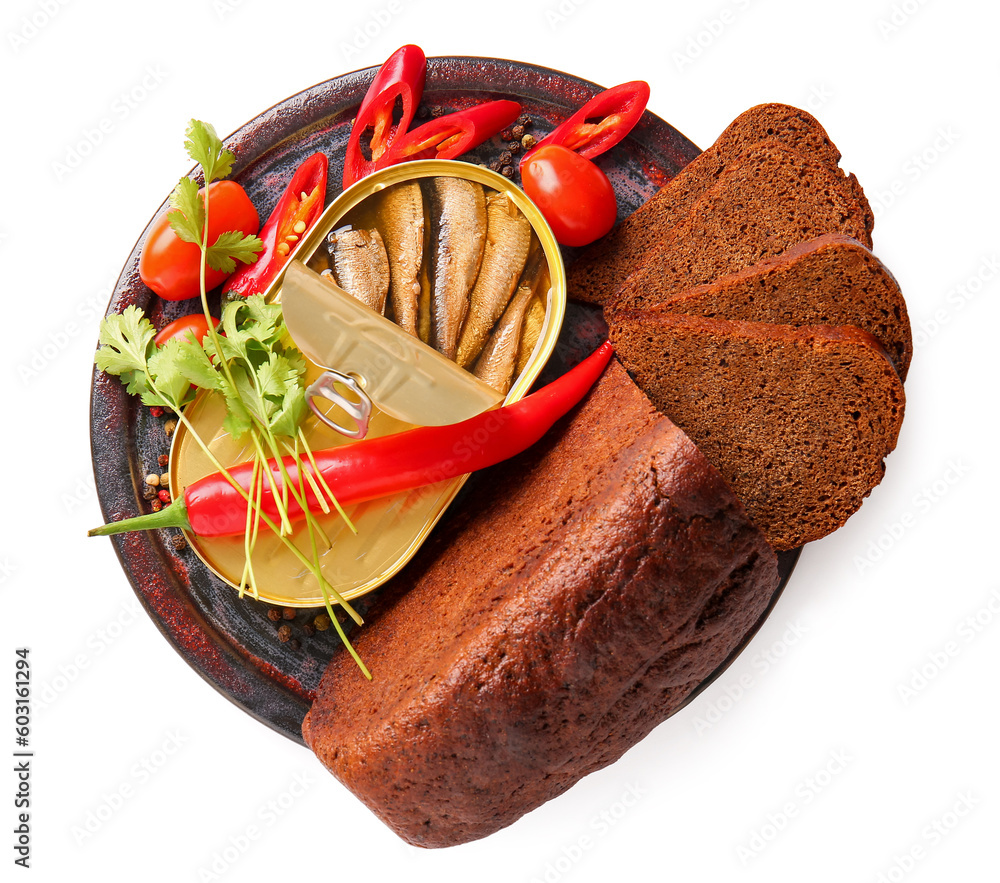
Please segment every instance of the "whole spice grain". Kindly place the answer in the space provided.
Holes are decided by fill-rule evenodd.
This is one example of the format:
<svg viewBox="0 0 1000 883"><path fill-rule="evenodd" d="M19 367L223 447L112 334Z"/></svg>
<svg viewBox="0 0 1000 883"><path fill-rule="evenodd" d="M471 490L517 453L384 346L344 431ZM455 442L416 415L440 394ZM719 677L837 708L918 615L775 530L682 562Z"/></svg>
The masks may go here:
<svg viewBox="0 0 1000 883"><path fill-rule="evenodd" d="M158 465L162 468L167 466L169 462L169 454L160 454L157 459Z"/></svg>
<svg viewBox="0 0 1000 883"><path fill-rule="evenodd" d="M279 627L277 633L278 639L283 643L288 642L292 637L292 632L291 627L286 624Z"/></svg>
<svg viewBox="0 0 1000 883"><path fill-rule="evenodd" d="M171 546L177 551L183 551L187 546L187 542L183 534L177 533L172 536L170 540Z"/></svg>
<svg viewBox="0 0 1000 883"><path fill-rule="evenodd" d="M168 437L172 436L175 430L177 425L177 421L173 419L169 419L164 424L164 431Z"/></svg>
<svg viewBox="0 0 1000 883"><path fill-rule="evenodd" d="M292 621L296 619L297 613L297 609L290 607L284 607L282 610L282 615L283 619L287 621Z"/></svg>
<svg viewBox="0 0 1000 883"><path fill-rule="evenodd" d="M325 631L331 626L331 621L329 617L325 612L315 617L313 622L317 631Z"/></svg>
<svg viewBox="0 0 1000 883"><path fill-rule="evenodd" d="M268 608L267 613L268 619L273 622L277 622L281 620L281 611L277 608Z"/></svg>

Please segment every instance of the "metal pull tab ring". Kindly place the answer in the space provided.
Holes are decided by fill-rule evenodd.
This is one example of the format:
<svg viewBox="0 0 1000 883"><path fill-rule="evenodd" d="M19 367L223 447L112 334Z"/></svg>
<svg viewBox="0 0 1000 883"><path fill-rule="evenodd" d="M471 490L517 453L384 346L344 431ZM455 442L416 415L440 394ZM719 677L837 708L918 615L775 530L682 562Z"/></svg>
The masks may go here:
<svg viewBox="0 0 1000 883"><path fill-rule="evenodd" d="M324 423L339 433L350 438L362 439L366 436L373 405L372 401L354 377L329 368L315 381L306 388L305 392L310 409ZM320 411L313 401L313 397L322 397L334 403L356 422L357 426L353 429L342 426ZM340 384L358 396L359 402L352 401L337 390L335 384Z"/></svg>

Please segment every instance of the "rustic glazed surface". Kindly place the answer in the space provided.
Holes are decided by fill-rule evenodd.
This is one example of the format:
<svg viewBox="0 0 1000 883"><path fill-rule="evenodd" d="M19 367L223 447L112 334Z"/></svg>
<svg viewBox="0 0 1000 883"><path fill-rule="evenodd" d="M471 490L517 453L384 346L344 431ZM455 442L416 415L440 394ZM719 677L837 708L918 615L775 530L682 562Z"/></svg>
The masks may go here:
<svg viewBox="0 0 1000 883"><path fill-rule="evenodd" d="M187 662L224 695L262 722L301 744L301 726L329 657L341 648L333 629L303 639L300 650L279 642L264 605L236 599L234 590L213 575L189 549L174 550L171 531L119 535L112 539L124 571L150 616ZM374 68L347 74L312 87L267 110L225 140L236 156L233 177L244 186L265 219L298 163L308 154L322 149L330 158L328 201L339 193L344 151L354 114L374 73ZM92 388L91 441L97 491L106 520L116 520L146 511L140 494L143 477L169 445L162 422L126 393L118 380L95 371ZM601 89L593 84L555 71L504 60L468 58L430 58L423 104L453 110L492 98L515 97L534 122L532 133L540 137ZM599 160L618 192L620 219L632 212L699 152L696 147L666 122L648 113L630 136ZM559 345L540 381L544 383L590 352L607 333L599 312L588 307L570 305ZM148 227L127 259L108 308L110 314L136 304L158 327L191 309L189 304L162 302L138 278L138 258ZM471 161L490 163L503 148L496 138L471 154ZM298 626L316 611L303 611L291 626L301 638ZM786 579L795 559L794 553L781 562ZM355 605L363 615L376 594ZM566 262L572 261L572 250L565 249ZM474 492L472 481L463 493Z"/></svg>

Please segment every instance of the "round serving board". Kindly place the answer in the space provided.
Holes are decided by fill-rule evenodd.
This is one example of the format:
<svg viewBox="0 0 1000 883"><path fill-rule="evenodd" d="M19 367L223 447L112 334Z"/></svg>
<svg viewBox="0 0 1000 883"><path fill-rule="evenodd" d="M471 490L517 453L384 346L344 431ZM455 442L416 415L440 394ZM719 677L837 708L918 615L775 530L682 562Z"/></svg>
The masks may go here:
<svg viewBox="0 0 1000 883"><path fill-rule="evenodd" d="M298 610L293 621L271 621L266 604L238 598L232 587L215 576L190 548L177 544L178 531L152 531L114 536L112 540L125 573L146 611L185 661L220 692L257 719L301 744L300 726L330 656L343 650L333 628L307 636L301 627L321 610ZM340 192L344 151L355 112L376 70L366 69L334 78L293 96L260 114L225 140L236 156L233 176L246 190L265 219L299 162L312 152L323 150L331 161L327 202ZM144 475L159 470L156 459L170 449L164 417L157 417L126 393L120 381L95 370L92 388L91 441L97 491L106 520L118 520L147 511L141 492ZM529 131L539 138L601 89L594 84L553 70L501 59L450 57L429 59L423 106L450 110L497 98L515 98L532 121ZM698 153L698 149L667 122L647 112L628 138L597 160L617 190L620 219L630 214ZM599 310L571 302L555 352L538 382L544 384L591 351L607 334ZM120 313L128 304L141 308L158 327L193 308L192 302L170 303L159 300L138 278L138 260L149 226L136 242L115 287L107 313ZM472 162L490 164L506 146L495 138L464 158ZM772 606L787 581L798 555L797 551L780 556L781 582L772 600ZM353 602L362 615L378 598L377 592ZM281 643L276 629L288 623L296 640ZM475 475L463 490L463 496L475 489ZM567 264L573 260L573 249L563 249ZM737 650L713 678L738 654Z"/></svg>

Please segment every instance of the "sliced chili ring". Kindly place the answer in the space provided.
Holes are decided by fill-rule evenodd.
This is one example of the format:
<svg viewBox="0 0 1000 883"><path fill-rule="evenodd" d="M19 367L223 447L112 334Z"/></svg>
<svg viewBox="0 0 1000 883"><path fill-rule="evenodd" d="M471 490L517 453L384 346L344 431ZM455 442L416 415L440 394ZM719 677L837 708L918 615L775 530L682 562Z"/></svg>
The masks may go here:
<svg viewBox="0 0 1000 883"><path fill-rule="evenodd" d="M395 51L378 70L359 108L349 139L345 154L343 184L345 188L376 170L378 160L387 153L396 139L409 128L421 99L426 77L426 59L421 47L408 43ZM401 115L396 119L397 102L401 107Z"/></svg>
<svg viewBox="0 0 1000 883"><path fill-rule="evenodd" d="M242 265L228 280L222 291L245 297L255 294L263 294L284 265L294 245L322 213L327 189L328 160L325 154L318 152L306 158L296 170L290 182L259 233L264 246L255 263Z"/></svg>
<svg viewBox="0 0 1000 883"><path fill-rule="evenodd" d="M639 121L647 105L651 87L644 81L630 81L600 92L591 99L538 143L533 150L543 145L556 144L569 148L589 160L603 153L621 141ZM531 155L530 150L521 161Z"/></svg>
<svg viewBox="0 0 1000 883"><path fill-rule="evenodd" d="M460 156L482 143L515 121L521 112L521 104L511 100L495 100L435 118L401 137L387 154L377 163L379 168L406 161L431 158L450 159Z"/></svg>

